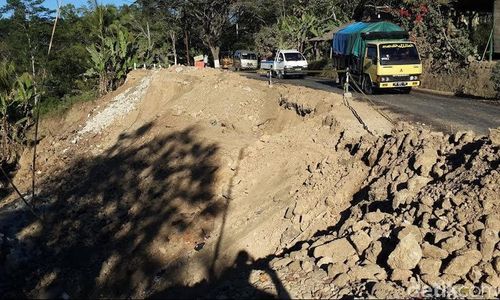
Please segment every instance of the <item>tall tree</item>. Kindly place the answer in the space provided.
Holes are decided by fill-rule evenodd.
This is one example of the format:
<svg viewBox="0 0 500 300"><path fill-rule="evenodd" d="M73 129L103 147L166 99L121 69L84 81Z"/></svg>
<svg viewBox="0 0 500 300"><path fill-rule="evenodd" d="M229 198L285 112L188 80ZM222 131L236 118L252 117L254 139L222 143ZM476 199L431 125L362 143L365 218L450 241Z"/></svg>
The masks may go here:
<svg viewBox="0 0 500 300"><path fill-rule="evenodd" d="M11 44L15 50L12 57L8 58L15 61L18 68L23 68L22 71L28 71L34 75L37 71L37 65L39 61L46 59L45 50L46 52L50 34L50 14L53 12L42 5L43 0L7 0L5 5L0 8L1 15L11 14L11 25L10 32Z"/></svg>
<svg viewBox="0 0 500 300"><path fill-rule="evenodd" d="M192 12L196 18L200 23L202 31L201 34L201 38L203 42L210 50L212 54L215 68L220 68L219 60L219 56L221 45L221 37L225 26L229 20L230 13L232 5L237 2L234 0L191 0L190 4Z"/></svg>

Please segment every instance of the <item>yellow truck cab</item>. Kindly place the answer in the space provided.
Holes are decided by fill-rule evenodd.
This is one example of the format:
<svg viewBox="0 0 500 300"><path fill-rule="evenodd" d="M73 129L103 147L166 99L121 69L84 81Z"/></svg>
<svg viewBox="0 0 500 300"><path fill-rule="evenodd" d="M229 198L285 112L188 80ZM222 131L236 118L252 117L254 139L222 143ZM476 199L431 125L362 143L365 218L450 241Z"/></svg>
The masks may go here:
<svg viewBox="0 0 500 300"><path fill-rule="evenodd" d="M340 84L344 85L347 76L354 87L361 88L366 94L371 94L378 89L397 89L409 94L412 88L420 85L420 76L422 72L422 66L416 44L408 40L408 33L398 26L389 22L357 22L344 27L335 34L333 41L333 63L337 71Z"/></svg>
<svg viewBox="0 0 500 300"><path fill-rule="evenodd" d="M412 87L416 87L420 85L420 76L422 73L422 66L417 48L415 44L411 42L398 40L394 41L382 40L384 41L371 41L367 43L363 68L363 73L366 76L362 82L364 91L372 93L374 88L386 89L391 88L402 88L404 92L409 92Z"/></svg>

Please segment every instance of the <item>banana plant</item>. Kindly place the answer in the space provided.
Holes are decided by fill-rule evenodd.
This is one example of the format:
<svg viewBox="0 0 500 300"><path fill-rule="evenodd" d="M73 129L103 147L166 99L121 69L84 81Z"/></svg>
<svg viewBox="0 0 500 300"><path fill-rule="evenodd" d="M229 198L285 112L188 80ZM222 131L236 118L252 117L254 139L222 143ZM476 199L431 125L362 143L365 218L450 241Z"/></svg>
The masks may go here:
<svg viewBox="0 0 500 300"><path fill-rule="evenodd" d="M19 146L26 142L26 133L28 129L32 124L32 108L35 97L35 88L31 76L25 73L18 77L16 76L14 64L4 62L0 64L0 120L1 124L0 133L1 148L0 164L4 162L9 161L13 158Z"/></svg>
<svg viewBox="0 0 500 300"><path fill-rule="evenodd" d="M93 45L87 49L90 55L92 66L86 73L86 77L99 77L99 89L100 95L104 95L111 90L116 88L125 78L127 74L131 69L135 60L137 47L131 41L128 31L116 26L113 30L117 32L113 35L104 37L101 45Z"/></svg>

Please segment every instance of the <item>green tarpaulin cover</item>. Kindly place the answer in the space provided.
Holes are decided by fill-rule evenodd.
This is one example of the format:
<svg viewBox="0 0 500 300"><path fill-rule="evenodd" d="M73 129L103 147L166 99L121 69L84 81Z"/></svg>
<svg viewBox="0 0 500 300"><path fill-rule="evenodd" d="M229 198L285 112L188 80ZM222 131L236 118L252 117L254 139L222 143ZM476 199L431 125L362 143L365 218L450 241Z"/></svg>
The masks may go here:
<svg viewBox="0 0 500 300"><path fill-rule="evenodd" d="M376 22L374 23L358 22L347 26L337 32L333 40L333 49L336 54L345 55L350 55L359 56L363 53L366 46L366 41L360 36L364 33L369 35L371 33L382 33L386 32L388 33L397 32L404 33L405 31L397 25L390 22Z"/></svg>

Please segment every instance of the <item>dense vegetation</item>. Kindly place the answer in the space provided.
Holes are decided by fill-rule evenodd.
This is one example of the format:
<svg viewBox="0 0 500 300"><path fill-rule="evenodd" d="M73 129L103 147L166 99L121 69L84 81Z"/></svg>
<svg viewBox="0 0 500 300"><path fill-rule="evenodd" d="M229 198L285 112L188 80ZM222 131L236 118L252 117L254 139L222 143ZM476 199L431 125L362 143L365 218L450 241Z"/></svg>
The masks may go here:
<svg viewBox="0 0 500 300"><path fill-rule="evenodd" d="M66 4L57 11L47 9L41 0L8 0L1 9L0 30L0 78L1 162L7 161L12 157L13 145L27 144L26 131L33 123L33 110L35 99L40 99L42 113L61 109L76 101L95 98L118 87L135 64L193 64L192 57L201 54L210 54L212 64L217 66L220 50L253 49L264 54L276 47L296 47L312 58L321 53L327 58L330 41L323 42L313 52L313 45L307 41L354 19L362 19L366 11L365 0L286 0L280 1L256 0L138 0L132 4L119 7L99 5L97 1L91 2L84 8ZM439 0L393 0L389 1L368 1L372 4L388 4L392 9L386 10L394 20L409 30L413 39L419 42L419 46L432 71L439 72L446 71L480 57L488 39L491 17L463 12ZM55 28L50 54L48 50L53 28Z"/></svg>

